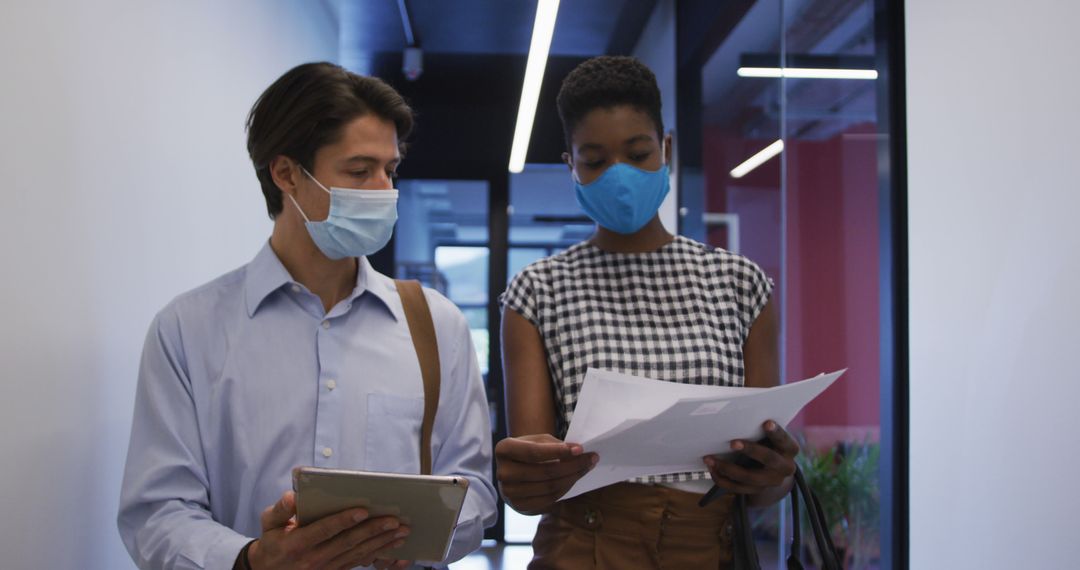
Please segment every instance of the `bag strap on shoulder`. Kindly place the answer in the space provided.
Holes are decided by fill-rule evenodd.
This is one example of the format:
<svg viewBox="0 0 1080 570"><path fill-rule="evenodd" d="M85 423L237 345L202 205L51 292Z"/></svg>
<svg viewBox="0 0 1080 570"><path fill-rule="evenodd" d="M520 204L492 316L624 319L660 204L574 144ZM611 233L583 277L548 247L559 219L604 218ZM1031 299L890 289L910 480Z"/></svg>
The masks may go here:
<svg viewBox="0 0 1080 570"><path fill-rule="evenodd" d="M419 362L424 388L425 403L423 421L421 429L420 456L421 474L428 475L432 473L432 449L431 438L440 396L440 385L441 371L437 340L431 312L420 283L414 280L395 280L416 354Z"/></svg>

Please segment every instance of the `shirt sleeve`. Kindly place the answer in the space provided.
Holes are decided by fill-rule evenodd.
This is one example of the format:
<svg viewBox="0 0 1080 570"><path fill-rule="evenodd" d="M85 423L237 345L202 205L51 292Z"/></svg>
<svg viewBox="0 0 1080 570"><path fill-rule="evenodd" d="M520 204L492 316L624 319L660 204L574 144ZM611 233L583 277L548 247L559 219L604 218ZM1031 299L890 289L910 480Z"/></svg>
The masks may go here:
<svg viewBox="0 0 1080 570"><path fill-rule="evenodd" d="M123 543L140 569L174 569L178 570L231 569L239 552L250 539L213 520L209 506L209 485L179 328L179 321L174 311L166 309L155 319L146 340L140 366L134 416L117 521Z"/></svg>
<svg viewBox="0 0 1080 570"><path fill-rule="evenodd" d="M441 475L454 475L468 478L469 486L447 558L440 565L455 562L480 547L485 528L494 524L497 516L496 505L496 491L492 481L492 436L488 401L467 321L458 309L442 296L431 294L428 301L437 320L442 313L447 334L439 336L440 343L444 340L454 347L449 353L449 361L442 363L446 368L440 393L440 402L433 431L433 473Z"/></svg>
<svg viewBox="0 0 1080 570"><path fill-rule="evenodd" d="M534 274L527 268L514 277L504 293L500 297L500 302L504 310L508 308L518 313L539 329L540 329L538 301Z"/></svg>

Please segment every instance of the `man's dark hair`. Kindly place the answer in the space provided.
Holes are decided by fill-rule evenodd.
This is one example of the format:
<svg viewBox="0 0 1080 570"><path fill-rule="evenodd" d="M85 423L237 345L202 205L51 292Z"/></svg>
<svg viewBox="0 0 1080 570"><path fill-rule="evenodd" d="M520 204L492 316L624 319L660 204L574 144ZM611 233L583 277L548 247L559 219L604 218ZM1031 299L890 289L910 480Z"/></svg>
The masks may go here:
<svg viewBox="0 0 1080 570"><path fill-rule="evenodd" d="M275 157L283 155L294 159L310 172L314 170L313 160L317 149L338 141L343 126L358 117L371 114L394 123L401 146L413 128L413 111L398 92L378 78L362 76L330 63L320 62L299 65L287 72L266 89L254 104L247 118L247 148L265 197L268 213L273 220L283 209L283 198L270 173L270 163Z"/></svg>
<svg viewBox="0 0 1080 570"><path fill-rule="evenodd" d="M628 105L634 107L648 115L656 125L658 138L663 139L663 123L661 115L661 95L655 76L651 70L635 58L623 56L600 56L583 62L567 75L562 84L557 97L557 105L565 136L567 149L571 150L571 134L584 117L594 109Z"/></svg>

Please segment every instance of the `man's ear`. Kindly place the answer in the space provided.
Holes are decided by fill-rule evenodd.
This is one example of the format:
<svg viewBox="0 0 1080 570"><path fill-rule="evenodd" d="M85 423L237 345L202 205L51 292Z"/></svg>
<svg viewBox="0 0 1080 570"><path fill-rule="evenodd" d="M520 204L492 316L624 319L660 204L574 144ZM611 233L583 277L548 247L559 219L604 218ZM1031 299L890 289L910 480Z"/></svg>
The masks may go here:
<svg viewBox="0 0 1080 570"><path fill-rule="evenodd" d="M284 193L292 196L296 196L296 189L302 175L299 164L292 159L283 155L279 155L272 159L270 163L269 170L275 185Z"/></svg>
<svg viewBox="0 0 1080 570"><path fill-rule="evenodd" d="M569 152L563 152L561 156L562 160L568 167L572 172L573 168L573 158Z"/></svg>
<svg viewBox="0 0 1080 570"><path fill-rule="evenodd" d="M673 150L674 139L673 136L673 131L669 131L667 135L664 138L664 161L670 168L672 164Z"/></svg>

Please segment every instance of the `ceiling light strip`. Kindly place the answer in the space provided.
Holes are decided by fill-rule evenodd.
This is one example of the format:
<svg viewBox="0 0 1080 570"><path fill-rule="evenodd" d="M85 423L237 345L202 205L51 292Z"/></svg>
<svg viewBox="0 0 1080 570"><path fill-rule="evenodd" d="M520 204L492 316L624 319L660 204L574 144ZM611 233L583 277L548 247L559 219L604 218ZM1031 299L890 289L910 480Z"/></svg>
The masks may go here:
<svg viewBox="0 0 1080 570"><path fill-rule="evenodd" d="M783 152L784 144L783 140L777 140L733 169L729 174L735 179L741 178L772 158Z"/></svg>
<svg viewBox="0 0 1080 570"><path fill-rule="evenodd" d="M536 14L516 125L512 146L509 167L511 173L520 173L524 168L541 86L550 48L560 0L539 0Z"/></svg>
<svg viewBox="0 0 1080 570"><path fill-rule="evenodd" d="M871 69L837 69L815 68L786 68L764 67L740 67L737 71L738 76L742 77L763 78L777 78L820 79L840 79L873 80L878 79L878 71Z"/></svg>

